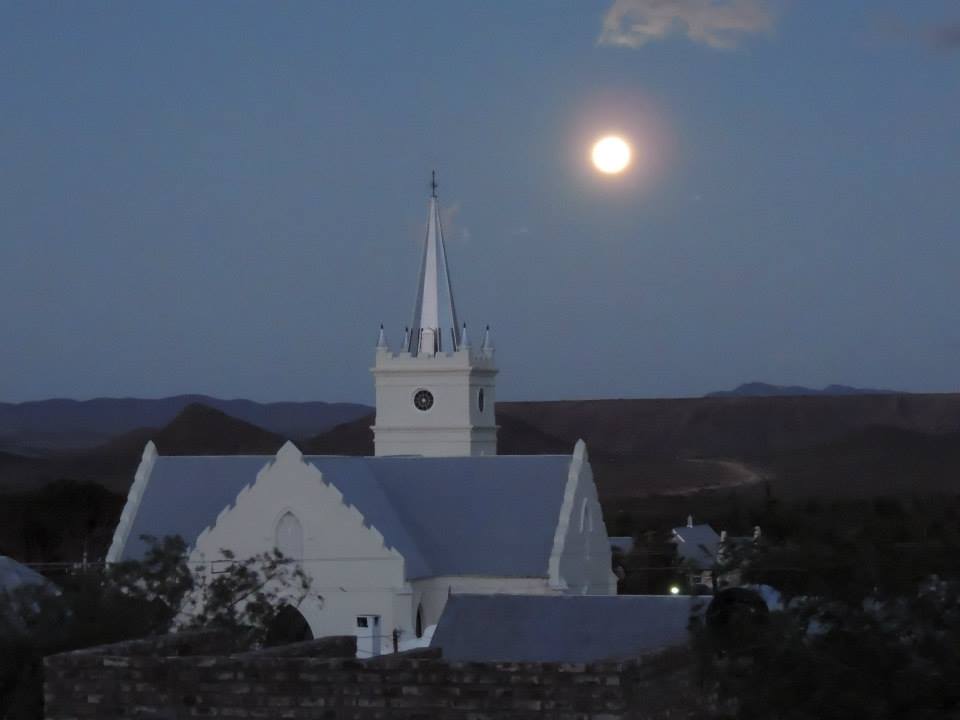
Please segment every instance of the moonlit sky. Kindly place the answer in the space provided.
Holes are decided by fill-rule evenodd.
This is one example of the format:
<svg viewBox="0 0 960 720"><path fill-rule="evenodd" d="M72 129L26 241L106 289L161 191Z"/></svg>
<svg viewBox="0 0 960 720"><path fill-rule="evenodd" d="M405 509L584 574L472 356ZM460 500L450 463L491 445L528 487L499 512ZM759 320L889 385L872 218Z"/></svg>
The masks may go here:
<svg viewBox="0 0 960 720"><path fill-rule="evenodd" d="M107 3L7 2L0 10L0 400L205 393L226 397L373 401L370 368L380 321L396 345L411 313L432 167L438 171L457 306L475 336L490 322L498 350L500 399L687 396L757 380L818 386L837 383L920 391L956 391L960 381L960 8L955 1L608 0L603 2ZM624 176L601 177L589 165L590 143L610 131L632 139L636 162Z"/></svg>

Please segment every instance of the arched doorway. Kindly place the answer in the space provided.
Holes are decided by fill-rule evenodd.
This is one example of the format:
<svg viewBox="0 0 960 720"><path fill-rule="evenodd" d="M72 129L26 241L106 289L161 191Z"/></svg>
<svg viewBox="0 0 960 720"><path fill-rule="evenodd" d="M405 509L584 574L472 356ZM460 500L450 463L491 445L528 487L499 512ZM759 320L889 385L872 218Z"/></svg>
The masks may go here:
<svg viewBox="0 0 960 720"><path fill-rule="evenodd" d="M313 634L306 620L299 610L291 605L285 604L278 609L268 627L265 643L266 646L274 646L309 640L313 639Z"/></svg>

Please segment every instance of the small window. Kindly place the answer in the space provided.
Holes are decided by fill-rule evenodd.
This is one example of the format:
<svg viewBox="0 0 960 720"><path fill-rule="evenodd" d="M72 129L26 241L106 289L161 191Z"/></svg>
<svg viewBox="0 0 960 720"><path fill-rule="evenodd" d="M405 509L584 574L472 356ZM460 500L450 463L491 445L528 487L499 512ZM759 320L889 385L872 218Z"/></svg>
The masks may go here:
<svg viewBox="0 0 960 720"><path fill-rule="evenodd" d="M592 521L590 517L590 510L587 499L583 499L580 522L580 531L583 532L590 529L592 526Z"/></svg>
<svg viewBox="0 0 960 720"><path fill-rule="evenodd" d="M423 616L422 605L419 605L417 611L415 623L415 631L417 639L423 637Z"/></svg>
<svg viewBox="0 0 960 720"><path fill-rule="evenodd" d="M303 558L303 532L301 524L294 514L288 511L279 519L275 532L275 546L283 555L286 559L300 562Z"/></svg>
<svg viewBox="0 0 960 720"><path fill-rule="evenodd" d="M485 399L484 390L482 387L478 392L478 406L481 413L484 411Z"/></svg>
<svg viewBox="0 0 960 720"><path fill-rule="evenodd" d="M368 628L368 618L363 616L359 616L361 617L357 617L357 628Z"/></svg>

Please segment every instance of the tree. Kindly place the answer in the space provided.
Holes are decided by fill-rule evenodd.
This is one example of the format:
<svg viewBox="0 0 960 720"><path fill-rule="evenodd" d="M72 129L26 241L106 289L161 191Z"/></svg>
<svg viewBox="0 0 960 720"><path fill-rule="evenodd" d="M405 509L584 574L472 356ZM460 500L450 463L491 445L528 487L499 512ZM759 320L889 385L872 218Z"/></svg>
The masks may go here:
<svg viewBox="0 0 960 720"><path fill-rule="evenodd" d="M722 623L708 621L694 635L703 678L718 694L728 715L743 720L916 719L960 717L960 563L955 536L941 520L950 499L939 504L882 502L811 509L804 522L792 523L793 532L772 543L761 542L744 549L745 556L733 560L747 583L771 585L781 592L784 607L759 621L747 614L730 613Z"/></svg>
<svg viewBox="0 0 960 720"><path fill-rule="evenodd" d="M42 658L46 655L168 632L172 629L218 628L242 634L253 647L266 643L272 622L286 605L297 605L309 592L310 581L301 568L276 550L240 560L227 550L222 551L225 568L214 576L188 563L185 542L179 537L156 538L144 537L150 547L142 560L112 564L91 572L81 572L62 578L60 586L28 586L0 596L0 718L14 720L42 718Z"/></svg>

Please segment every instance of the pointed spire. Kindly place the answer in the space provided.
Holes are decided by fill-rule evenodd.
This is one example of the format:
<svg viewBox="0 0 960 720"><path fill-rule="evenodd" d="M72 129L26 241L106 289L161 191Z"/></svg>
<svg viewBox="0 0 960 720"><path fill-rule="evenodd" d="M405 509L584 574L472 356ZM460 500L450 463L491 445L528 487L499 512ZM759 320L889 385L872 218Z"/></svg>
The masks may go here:
<svg viewBox="0 0 960 720"><path fill-rule="evenodd" d="M386 340L384 327L381 322L380 326L378 339L376 347L379 351L381 349L386 350L388 349L388 345Z"/></svg>
<svg viewBox="0 0 960 720"><path fill-rule="evenodd" d="M401 347L405 350L409 348L410 331L409 327L404 327L404 333L402 342Z"/></svg>
<svg viewBox="0 0 960 720"><path fill-rule="evenodd" d="M481 351L486 354L490 354L493 352L494 348L491 334L491 330L489 325L487 325L484 334L481 347Z"/></svg>
<svg viewBox="0 0 960 720"><path fill-rule="evenodd" d="M460 337L460 349L470 349L470 342L467 333L467 327L465 322L462 326Z"/></svg>
<svg viewBox="0 0 960 720"><path fill-rule="evenodd" d="M460 329L456 312L440 216L439 204L436 192L436 174L434 170L431 179L431 192L427 228L411 332L406 347L412 355L430 355L449 350L457 350L460 344ZM452 346L447 346L448 340Z"/></svg>

